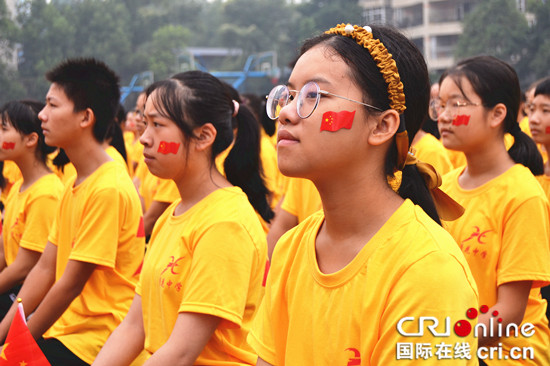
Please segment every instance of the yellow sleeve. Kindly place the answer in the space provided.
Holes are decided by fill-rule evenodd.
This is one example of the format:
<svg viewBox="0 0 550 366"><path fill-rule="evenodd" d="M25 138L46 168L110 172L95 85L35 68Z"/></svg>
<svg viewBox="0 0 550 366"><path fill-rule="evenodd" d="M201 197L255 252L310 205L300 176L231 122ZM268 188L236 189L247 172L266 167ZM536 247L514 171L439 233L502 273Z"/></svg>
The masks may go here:
<svg viewBox="0 0 550 366"><path fill-rule="evenodd" d="M74 241L69 259L92 263L104 266L110 268L115 268L118 245L119 232L121 225L121 218L119 213L125 211L121 206L123 203L119 191L114 187L108 187L95 192L88 198L78 231Z"/></svg>
<svg viewBox="0 0 550 366"><path fill-rule="evenodd" d="M504 231L502 235L502 246L497 271L497 286L509 282L527 280L533 280L533 287L542 287L550 284L550 231L549 227L550 221L547 201L540 197L533 197L520 205L509 217L504 227Z"/></svg>
<svg viewBox="0 0 550 366"><path fill-rule="evenodd" d="M46 245L49 232L56 214L59 201L59 197L52 195L43 195L33 200L26 208L26 217L25 230L20 241L20 246L26 249L42 252Z"/></svg>
<svg viewBox="0 0 550 366"><path fill-rule="evenodd" d="M160 179L159 177L158 182L159 180L153 199L154 201L171 203L180 198L179 192L175 182L169 179Z"/></svg>
<svg viewBox="0 0 550 366"><path fill-rule="evenodd" d="M241 326L252 277L259 270L258 266L265 267L265 261L260 265L256 248L249 234L243 226L235 222L221 222L213 225L202 234L194 249L190 272L184 283L183 296L178 312L193 312L214 315L237 325Z"/></svg>

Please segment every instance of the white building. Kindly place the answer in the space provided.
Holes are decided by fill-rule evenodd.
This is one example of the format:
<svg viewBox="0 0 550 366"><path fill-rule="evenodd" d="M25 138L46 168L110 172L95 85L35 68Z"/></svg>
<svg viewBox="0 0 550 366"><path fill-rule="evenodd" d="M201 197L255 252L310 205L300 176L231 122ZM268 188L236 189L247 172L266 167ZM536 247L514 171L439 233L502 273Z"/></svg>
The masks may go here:
<svg viewBox="0 0 550 366"><path fill-rule="evenodd" d="M397 27L410 37L423 53L430 71L438 73L453 65L454 61L453 54L455 46L462 31L462 22L465 15L471 11L479 0L360 0L359 4L364 7L364 24L388 23ZM525 0L519 0L522 4Z"/></svg>

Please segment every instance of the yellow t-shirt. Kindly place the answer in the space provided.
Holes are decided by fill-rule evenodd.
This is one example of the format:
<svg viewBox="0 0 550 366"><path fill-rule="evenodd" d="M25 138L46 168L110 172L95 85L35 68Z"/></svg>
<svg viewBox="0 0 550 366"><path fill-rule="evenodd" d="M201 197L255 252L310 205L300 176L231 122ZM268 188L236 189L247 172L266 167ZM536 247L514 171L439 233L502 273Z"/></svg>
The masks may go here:
<svg viewBox="0 0 550 366"><path fill-rule="evenodd" d="M4 160L4 167L2 173L5 178L6 183L6 187L2 190L0 200L4 203L8 195L11 188L15 182L22 178L21 173L16 163L10 160Z"/></svg>
<svg viewBox="0 0 550 366"><path fill-rule="evenodd" d="M74 178L77 174L76 170L74 166L71 162L70 162L63 166L62 171L60 167L54 166L53 169L54 173L59 177L64 185L65 185Z"/></svg>
<svg viewBox="0 0 550 366"><path fill-rule="evenodd" d="M128 161L128 165L130 170L131 176L135 176L134 164L138 164L142 158L143 154L143 145L139 141L139 139L135 140L134 136L135 136L133 132L125 132L124 135L125 145L127 153Z"/></svg>
<svg viewBox="0 0 550 366"><path fill-rule="evenodd" d="M547 197L549 200L550 202L550 177L546 175L539 175L541 176L536 176L536 177L544 192L546 193Z"/></svg>
<svg viewBox="0 0 550 366"><path fill-rule="evenodd" d="M142 262L145 248L144 238L140 233L141 210L139 198L127 172L121 169L118 163L111 161L103 164L80 184L74 188L74 179L67 183L48 240L57 246L56 281L61 277L69 259L98 265L80 293L61 316L47 332L44 338L55 338L62 342L69 350L86 362L91 364L111 333L125 317L133 300L135 285L138 279L137 272Z"/></svg>
<svg viewBox="0 0 550 366"><path fill-rule="evenodd" d="M255 365L257 357L246 343L246 337L253 317L261 301L264 290L262 284L267 257L267 242L259 221L245 194L237 187L217 189L180 216L173 216L174 210L180 201L174 202L159 218L151 236L150 245L136 292L142 297L143 320L145 331L145 349L152 355L168 340L180 311L213 315L223 320L195 362L199 365Z"/></svg>
<svg viewBox="0 0 550 366"><path fill-rule="evenodd" d="M271 193L271 198L270 207L274 208L280 200L285 189L284 184L284 177L280 172L278 168L276 150L271 149L271 144L267 138L261 138L260 143L260 160L262 164L264 182L266 186ZM215 161L216 167L221 174L225 176L224 163L233 146L233 144L216 156ZM259 219L266 235L269 231L269 224L257 213Z"/></svg>
<svg viewBox="0 0 550 366"><path fill-rule="evenodd" d="M471 333L462 339L451 330L448 337L434 337L426 330L423 336L402 336L398 329L408 333L417 332L419 327L419 317L435 317L439 322L438 333L445 332L444 321L448 316L453 324L464 319L468 308L477 308L477 295L475 283L464 257L450 235L426 215L421 208L406 200L349 264L335 273L325 274L320 271L316 259L315 238L325 218L321 210L281 237L275 249L267 282L265 296L249 336L248 341L261 358L274 365L382 365L409 364L401 358L400 347L411 345L415 364L432 365L446 363L435 356L437 345L443 342L450 347L451 357L456 344L466 343L471 359L452 359L452 364L477 365L476 353L477 343ZM415 349L422 344L429 348L433 356L425 360L416 360ZM401 321L404 317L415 317L399 327Z"/></svg>
<svg viewBox="0 0 550 366"><path fill-rule="evenodd" d="M520 129L526 134L531 137L532 137L529 124L529 120L527 116L526 116L522 118L522 119L519 123Z"/></svg>
<svg viewBox="0 0 550 366"><path fill-rule="evenodd" d="M273 146L269 136L263 134L260 143L260 158L262 163L263 175L266 186L271 193L271 199L270 204L272 208L275 208L279 202L283 194L284 185L283 182L283 176L279 170L277 159L277 151Z"/></svg>
<svg viewBox="0 0 550 366"><path fill-rule="evenodd" d="M14 184L8 196L6 203L4 217L4 229L2 233L4 242L4 251L6 263L9 266L14 262L18 251L20 247L42 253L46 245L48 236L57 208L63 189L63 185L60 180L55 174L51 173L40 178L24 191L19 192L24 179L21 179Z"/></svg>
<svg viewBox="0 0 550 366"><path fill-rule="evenodd" d="M163 179L156 177L157 183L157 187L154 193L153 200L155 201L172 203L181 197L180 196L177 186L173 180L169 179Z"/></svg>
<svg viewBox="0 0 550 366"><path fill-rule="evenodd" d="M415 154L418 160L428 163L434 167L439 174L443 175L453 169L453 166L448 154L448 151L438 139L429 133L425 133L425 135L415 144L413 146L416 150Z"/></svg>
<svg viewBox="0 0 550 366"><path fill-rule="evenodd" d="M529 170L522 165L516 164L504 173L479 187L471 190L461 189L457 180L464 169L457 169L444 176L442 189L465 208L464 216L454 221L445 223L449 231L455 239L465 255L479 288L480 304L491 307L497 302L497 287L505 283L520 281L533 281L533 287L530 293L523 323L535 324L535 333L531 338L517 337L504 337L500 339L506 352L512 347L533 346L537 365L550 365L550 333L545 314L547 303L541 299L540 287L550 284L550 209L545 194ZM509 361L487 360L486 364L516 364Z"/></svg>
<svg viewBox="0 0 550 366"><path fill-rule="evenodd" d="M322 208L322 204L320 196L314 184L310 180L301 178L289 178L289 183L281 207L289 213L297 217L299 223L305 220L309 216Z"/></svg>
<svg viewBox="0 0 550 366"><path fill-rule="evenodd" d="M122 166L128 171L128 166L122 155L120 154L116 148L112 146L108 146L105 150L106 153L116 162Z"/></svg>

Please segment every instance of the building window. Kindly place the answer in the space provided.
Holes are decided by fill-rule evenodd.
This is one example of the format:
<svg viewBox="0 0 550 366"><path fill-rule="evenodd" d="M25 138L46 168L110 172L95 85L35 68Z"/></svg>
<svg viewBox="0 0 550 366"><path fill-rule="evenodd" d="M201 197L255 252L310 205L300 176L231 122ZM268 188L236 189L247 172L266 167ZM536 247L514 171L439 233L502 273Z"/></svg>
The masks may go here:
<svg viewBox="0 0 550 366"><path fill-rule="evenodd" d="M423 24L423 4L418 4L413 6L408 7L396 8L395 11L395 18L396 26L400 28L404 28L418 26Z"/></svg>
<svg viewBox="0 0 550 366"><path fill-rule="evenodd" d="M447 35L443 36L437 36L431 38L431 50L430 55L432 59L446 58L454 56L454 50L456 45L458 41L458 35Z"/></svg>
<svg viewBox="0 0 550 366"><path fill-rule="evenodd" d="M386 9L384 8L372 8L370 9L365 9L363 13L363 16L365 24L379 24L386 23Z"/></svg>

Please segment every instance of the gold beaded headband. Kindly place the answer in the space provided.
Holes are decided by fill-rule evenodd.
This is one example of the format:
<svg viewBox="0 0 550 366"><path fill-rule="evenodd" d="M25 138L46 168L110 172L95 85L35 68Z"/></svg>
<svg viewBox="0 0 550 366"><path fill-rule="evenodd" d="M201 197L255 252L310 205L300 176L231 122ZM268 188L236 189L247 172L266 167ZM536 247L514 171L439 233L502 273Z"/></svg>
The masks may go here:
<svg viewBox="0 0 550 366"><path fill-rule="evenodd" d="M387 49L380 40L373 38L371 27L361 27L354 25L341 23L325 32L327 34L336 34L352 38L360 45L367 49L376 63L387 85L388 97L390 101L390 107L398 112L401 116L400 125L396 137L398 156L397 169L402 170L405 164L409 147L408 136L402 113L406 110L405 101L404 87L399 74L396 63Z"/></svg>
<svg viewBox="0 0 550 366"><path fill-rule="evenodd" d="M395 110L400 114L406 110L404 88L400 78L396 63L392 56L380 40L374 39L370 27L360 27L356 25L346 24L342 23L324 33L329 34L337 34L352 38L360 45L367 49L376 63L388 86L388 97L390 101L390 107Z"/></svg>

